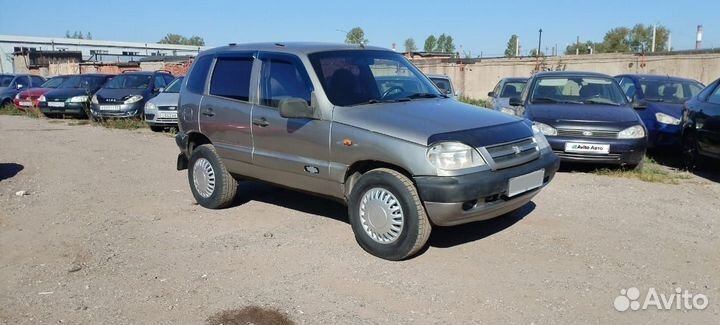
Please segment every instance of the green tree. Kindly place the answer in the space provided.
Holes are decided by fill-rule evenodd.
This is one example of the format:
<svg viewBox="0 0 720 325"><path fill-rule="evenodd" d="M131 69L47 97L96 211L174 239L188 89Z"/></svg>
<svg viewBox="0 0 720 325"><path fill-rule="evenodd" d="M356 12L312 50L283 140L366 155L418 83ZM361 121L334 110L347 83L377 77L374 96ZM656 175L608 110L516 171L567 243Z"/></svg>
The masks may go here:
<svg viewBox="0 0 720 325"><path fill-rule="evenodd" d="M442 52L455 54L454 53L456 52L456 48L454 44L454 41L452 36L448 35L449 36L446 36L445 42L443 46Z"/></svg>
<svg viewBox="0 0 720 325"><path fill-rule="evenodd" d="M85 38L89 40L92 40L92 34L89 32L88 31Z"/></svg>
<svg viewBox="0 0 720 325"><path fill-rule="evenodd" d="M362 28L358 27L354 27L348 32L347 32L346 36L345 43L350 44L367 44L368 42L369 41L365 38L365 34Z"/></svg>
<svg viewBox="0 0 720 325"><path fill-rule="evenodd" d="M598 52L609 53L626 53L631 51L630 42L630 29L626 27L618 27L612 29L606 33L601 44L598 47Z"/></svg>
<svg viewBox="0 0 720 325"><path fill-rule="evenodd" d="M417 46L416 48L415 42L413 38L409 38L405 40L404 44L405 48L405 52L409 53L418 51L417 50Z"/></svg>
<svg viewBox="0 0 720 325"><path fill-rule="evenodd" d="M519 37L515 34L513 34L508 41L506 49L504 53L505 57L515 57L516 55L516 46L518 46L517 42Z"/></svg>
<svg viewBox="0 0 720 325"><path fill-rule="evenodd" d="M424 43L424 51L427 52L431 52L435 51L437 40L434 35L429 35L426 39Z"/></svg>
<svg viewBox="0 0 720 325"><path fill-rule="evenodd" d="M164 44L173 44L184 45L201 46L205 45L204 39L198 36L194 36L187 38L179 34L168 33L165 37L157 43Z"/></svg>
<svg viewBox="0 0 720 325"><path fill-rule="evenodd" d="M437 39L437 42L435 47L434 52L444 52L444 51L446 44L446 36L443 32Z"/></svg>
<svg viewBox="0 0 720 325"><path fill-rule="evenodd" d="M90 33L88 31L87 36L88 37L84 36L84 35L82 31L75 31L71 34L69 30L67 30L65 34L65 38L78 39L92 39L92 37Z"/></svg>

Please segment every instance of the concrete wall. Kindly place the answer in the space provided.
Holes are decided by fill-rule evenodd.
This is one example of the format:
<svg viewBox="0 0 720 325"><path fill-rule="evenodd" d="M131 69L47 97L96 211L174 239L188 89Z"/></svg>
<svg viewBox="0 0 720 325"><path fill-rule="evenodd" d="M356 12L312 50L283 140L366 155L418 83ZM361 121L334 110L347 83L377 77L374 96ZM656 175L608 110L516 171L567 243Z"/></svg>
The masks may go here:
<svg viewBox="0 0 720 325"><path fill-rule="evenodd" d="M588 71L604 73L612 76L624 73L644 73L677 76L694 79L707 84L720 77L720 52L710 54L697 54L654 56L641 56L622 54L612 54L550 57L542 59L541 70L578 71ZM534 72L536 65L536 58L520 58L506 59L488 59L472 64L451 63L436 61L417 61L413 62L425 73L446 74L452 79L455 86L463 95L479 99L487 97L487 93L492 90L498 81L505 77L528 77Z"/></svg>

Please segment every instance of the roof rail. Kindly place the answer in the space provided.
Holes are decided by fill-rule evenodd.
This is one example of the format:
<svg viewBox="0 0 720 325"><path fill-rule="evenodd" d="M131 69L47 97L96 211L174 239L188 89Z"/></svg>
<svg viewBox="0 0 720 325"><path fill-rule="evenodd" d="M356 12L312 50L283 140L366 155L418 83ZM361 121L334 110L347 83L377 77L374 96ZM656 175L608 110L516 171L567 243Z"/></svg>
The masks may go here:
<svg viewBox="0 0 720 325"><path fill-rule="evenodd" d="M237 43L229 43L228 46L237 46Z"/></svg>
<svg viewBox="0 0 720 325"><path fill-rule="evenodd" d="M159 70L155 70L155 72L167 72L167 73L172 75L173 73L171 71L163 69L157 69Z"/></svg>
<svg viewBox="0 0 720 325"><path fill-rule="evenodd" d="M124 73L122 74L129 72L139 72L143 70L137 69L131 69L129 70L124 70L120 73Z"/></svg>

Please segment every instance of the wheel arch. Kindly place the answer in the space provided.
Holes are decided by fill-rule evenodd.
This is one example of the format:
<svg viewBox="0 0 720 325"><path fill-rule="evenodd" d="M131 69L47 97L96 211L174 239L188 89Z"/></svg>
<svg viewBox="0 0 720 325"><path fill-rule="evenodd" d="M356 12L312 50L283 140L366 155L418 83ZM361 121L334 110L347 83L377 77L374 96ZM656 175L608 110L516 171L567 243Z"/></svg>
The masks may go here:
<svg viewBox="0 0 720 325"><path fill-rule="evenodd" d="M350 195L354 186L362 175L374 169L383 168L394 170L404 175L414 183L411 173L407 169L397 165L377 160L362 160L355 162L349 166L345 173L344 182L344 190L345 196L347 199Z"/></svg>

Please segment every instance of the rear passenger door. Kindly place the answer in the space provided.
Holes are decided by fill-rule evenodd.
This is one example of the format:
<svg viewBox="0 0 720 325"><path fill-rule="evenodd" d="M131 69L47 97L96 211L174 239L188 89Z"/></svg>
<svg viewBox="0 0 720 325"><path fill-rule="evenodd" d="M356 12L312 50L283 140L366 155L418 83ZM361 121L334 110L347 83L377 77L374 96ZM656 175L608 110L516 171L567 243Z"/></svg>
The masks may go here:
<svg viewBox="0 0 720 325"><path fill-rule="evenodd" d="M701 150L716 156L720 156L720 86L716 86L706 99L700 102L695 117L697 127L698 144Z"/></svg>
<svg viewBox="0 0 720 325"><path fill-rule="evenodd" d="M224 160L229 170L237 173L243 163L252 163L252 140L250 124L250 118L252 106L251 81L254 61L253 52L234 52L225 54L218 54L212 67L207 94L201 101L199 116L201 132L211 140L217 151Z"/></svg>
<svg viewBox="0 0 720 325"><path fill-rule="evenodd" d="M252 118L252 129L254 146L253 163L261 169L263 179L276 182L281 182L285 185L325 194L335 194L338 190L329 186L329 121L313 119L297 118L288 119L281 116L278 107L281 100L287 98L298 98L303 100L309 105L313 105L311 98L313 87L305 67L296 55L260 52L259 57L261 64L259 79L259 96L257 105L253 107Z"/></svg>

